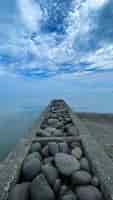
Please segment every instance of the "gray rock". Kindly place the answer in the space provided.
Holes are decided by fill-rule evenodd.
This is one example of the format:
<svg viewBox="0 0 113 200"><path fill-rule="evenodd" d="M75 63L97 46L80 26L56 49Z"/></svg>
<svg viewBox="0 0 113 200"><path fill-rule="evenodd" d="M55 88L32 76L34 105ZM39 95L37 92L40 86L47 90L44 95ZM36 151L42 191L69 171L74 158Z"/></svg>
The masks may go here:
<svg viewBox="0 0 113 200"><path fill-rule="evenodd" d="M57 153L55 157L55 163L60 173L66 176L70 176L73 172L80 169L80 165L79 161L72 156L64 153Z"/></svg>
<svg viewBox="0 0 113 200"><path fill-rule="evenodd" d="M21 183L23 184L19 184L15 185L9 193L8 200L21 200L19 199L24 200L28 200L29 198L29 183Z"/></svg>
<svg viewBox="0 0 113 200"><path fill-rule="evenodd" d="M58 120L53 118L49 118L48 121L48 125L52 127L55 127L56 129L58 122Z"/></svg>
<svg viewBox="0 0 113 200"><path fill-rule="evenodd" d="M66 153L70 152L69 151L68 144L65 142L61 142L63 143L59 143L59 152Z"/></svg>
<svg viewBox="0 0 113 200"><path fill-rule="evenodd" d="M41 174L35 178L31 184L30 188L30 192L31 200L46 200L44 199L49 200L54 200L55 198L54 192L53 191L49 185L46 179L43 174Z"/></svg>
<svg viewBox="0 0 113 200"><path fill-rule="evenodd" d="M68 192L68 188L67 185L62 185L60 189L60 193L59 196L63 196L64 195Z"/></svg>
<svg viewBox="0 0 113 200"><path fill-rule="evenodd" d="M39 152L35 152L28 154L29 155L25 158L25 162L26 161L34 159L39 159L41 162L42 158Z"/></svg>
<svg viewBox="0 0 113 200"><path fill-rule="evenodd" d="M48 145L44 146L42 150L42 154L44 157L48 157L49 155Z"/></svg>
<svg viewBox="0 0 113 200"><path fill-rule="evenodd" d="M76 195L72 192L70 192L66 193L63 197L62 195L61 200L77 200L77 199Z"/></svg>
<svg viewBox="0 0 113 200"><path fill-rule="evenodd" d="M23 178L25 181L29 181L33 180L33 178L37 176L40 172L41 168L41 163L39 159L37 158L31 158L33 159L28 158L23 162L22 171Z"/></svg>
<svg viewBox="0 0 113 200"><path fill-rule="evenodd" d="M50 137L51 135L51 133L47 131L46 130L46 126L45 129L39 129L36 134L37 136L42 137Z"/></svg>
<svg viewBox="0 0 113 200"><path fill-rule="evenodd" d="M59 152L58 144L55 142L49 142L48 145L48 149L49 153L53 156L57 153Z"/></svg>
<svg viewBox="0 0 113 200"><path fill-rule="evenodd" d="M50 164L45 164L47 165L43 165L42 168L42 172L46 178L48 182L51 186L54 186L55 183L57 178L58 178L58 174L57 169Z"/></svg>
<svg viewBox="0 0 113 200"><path fill-rule="evenodd" d="M71 179L73 184L78 185L86 185L90 183L91 181L91 176L87 171L79 170L80 171L73 172L72 177Z"/></svg>
<svg viewBox="0 0 113 200"><path fill-rule="evenodd" d="M91 181L91 184L97 187L99 186L99 181L98 177L94 176Z"/></svg>
<svg viewBox="0 0 113 200"><path fill-rule="evenodd" d="M41 150L41 144L38 142L36 142L32 144L30 150L31 153L36 152L40 152Z"/></svg>
<svg viewBox="0 0 113 200"><path fill-rule="evenodd" d="M81 157L80 164L80 168L87 171L90 171L90 166L87 158L83 157L82 159Z"/></svg>
<svg viewBox="0 0 113 200"><path fill-rule="evenodd" d="M54 185L53 189L56 194L57 195L58 195L61 187L61 180L60 179L56 179L56 181Z"/></svg>
<svg viewBox="0 0 113 200"><path fill-rule="evenodd" d="M103 199L102 194L99 190L99 189L93 186L89 185L87 186L81 186L76 189L77 196L79 200L102 200Z"/></svg>
<svg viewBox="0 0 113 200"><path fill-rule="evenodd" d="M51 136L61 136L62 134L63 133L59 130L53 127L47 127L45 130L45 131L50 133Z"/></svg>
<svg viewBox="0 0 113 200"><path fill-rule="evenodd" d="M72 150L72 154L76 159L80 159L82 156L82 151L80 147L76 147Z"/></svg>

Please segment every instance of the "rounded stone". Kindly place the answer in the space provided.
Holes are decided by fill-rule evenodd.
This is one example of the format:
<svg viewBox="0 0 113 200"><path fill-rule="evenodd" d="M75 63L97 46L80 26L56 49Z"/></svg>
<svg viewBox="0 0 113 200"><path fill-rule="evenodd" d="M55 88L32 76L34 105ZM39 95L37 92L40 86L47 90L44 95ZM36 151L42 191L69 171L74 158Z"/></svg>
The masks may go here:
<svg viewBox="0 0 113 200"><path fill-rule="evenodd" d="M22 175L24 180L27 181L32 181L34 177L35 177L40 173L41 167L41 163L39 159L37 158L28 159L30 158L26 159L23 163L22 170Z"/></svg>
<svg viewBox="0 0 113 200"><path fill-rule="evenodd" d="M34 142L36 143L32 143L30 150L31 153L36 152L40 152L41 150L41 144L38 142Z"/></svg>
<svg viewBox="0 0 113 200"><path fill-rule="evenodd" d="M68 189L67 185L62 185L60 189L60 193L59 196L62 196L66 194L68 190Z"/></svg>
<svg viewBox="0 0 113 200"><path fill-rule="evenodd" d="M25 162L26 161L34 159L39 159L41 162L42 158L39 152L35 152L28 154L29 155L25 158Z"/></svg>
<svg viewBox="0 0 113 200"><path fill-rule="evenodd" d="M68 144L65 142L61 142L63 143L59 143L59 152L66 153L70 152L69 151Z"/></svg>
<svg viewBox="0 0 113 200"><path fill-rule="evenodd" d="M53 118L49 118L48 121L48 125L56 128L59 121L58 120Z"/></svg>
<svg viewBox="0 0 113 200"><path fill-rule="evenodd" d="M89 185L87 186L81 186L76 189L76 193L79 200L102 200L103 198L102 194L99 190L99 189L93 186Z"/></svg>
<svg viewBox="0 0 113 200"><path fill-rule="evenodd" d="M89 163L87 158L83 157L82 159L81 157L80 164L80 168L87 171L90 171L90 168Z"/></svg>
<svg viewBox="0 0 113 200"><path fill-rule="evenodd" d="M50 164L45 164L47 165L43 165L42 168L42 172L46 178L48 182L51 186L54 186L55 183L57 178L58 178L58 174L57 169Z"/></svg>
<svg viewBox="0 0 113 200"><path fill-rule="evenodd" d="M35 178L31 184L30 188L30 192L31 200L39 200L37 199L42 200L46 200L44 199L49 200L54 200L55 198L54 192L53 191L49 185L44 175L42 174L41 174Z"/></svg>
<svg viewBox="0 0 113 200"><path fill-rule="evenodd" d="M75 147L72 151L72 155L77 159L79 160L82 156L82 151L80 147Z"/></svg>
<svg viewBox="0 0 113 200"><path fill-rule="evenodd" d="M15 185L9 193L8 200L21 200L19 199L24 200L28 200L29 198L29 183L26 182L26 183L19 184Z"/></svg>
<svg viewBox="0 0 113 200"><path fill-rule="evenodd" d="M61 187L61 180L60 179L56 179L56 181L54 185L53 189L56 194L57 195L58 195Z"/></svg>
<svg viewBox="0 0 113 200"><path fill-rule="evenodd" d="M48 149L49 153L53 156L57 153L59 152L58 144L55 142L49 142L48 145Z"/></svg>
<svg viewBox="0 0 113 200"><path fill-rule="evenodd" d="M72 184L79 185L86 185L90 183L91 181L91 177L92 179L91 175L86 171L81 170L77 171L73 173L71 178L72 182Z"/></svg>
<svg viewBox="0 0 113 200"><path fill-rule="evenodd" d="M92 185L93 185L97 187L99 186L99 181L98 177L94 176L91 181Z"/></svg>
<svg viewBox="0 0 113 200"><path fill-rule="evenodd" d="M76 159L71 155L63 153L57 153L55 157L55 162L56 166L61 174L66 175L64 176L69 176L75 171L80 169L80 164L78 160Z"/></svg>
<svg viewBox="0 0 113 200"><path fill-rule="evenodd" d="M43 162L45 164L52 164L52 163L54 159L55 158L51 156L49 157L44 159Z"/></svg>

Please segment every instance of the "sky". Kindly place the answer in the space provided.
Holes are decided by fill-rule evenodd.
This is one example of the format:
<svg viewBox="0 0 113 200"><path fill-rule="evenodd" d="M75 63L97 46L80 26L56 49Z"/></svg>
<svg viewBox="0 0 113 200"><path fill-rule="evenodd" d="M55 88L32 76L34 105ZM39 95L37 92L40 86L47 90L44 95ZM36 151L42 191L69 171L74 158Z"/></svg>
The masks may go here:
<svg viewBox="0 0 113 200"><path fill-rule="evenodd" d="M64 98L76 111L101 112L113 112L113 40L113 0L44 0L5 0L0 2L0 102L1 100L0 106L1 112L20 111L27 109L37 109L37 107L44 107L52 98Z"/></svg>

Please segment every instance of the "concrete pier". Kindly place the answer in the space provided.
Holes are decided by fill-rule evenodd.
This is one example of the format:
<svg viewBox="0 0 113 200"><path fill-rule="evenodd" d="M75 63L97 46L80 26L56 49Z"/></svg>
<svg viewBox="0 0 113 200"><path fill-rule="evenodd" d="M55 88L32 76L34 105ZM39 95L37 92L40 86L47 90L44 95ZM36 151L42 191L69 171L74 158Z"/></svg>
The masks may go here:
<svg viewBox="0 0 113 200"><path fill-rule="evenodd" d="M96 190L98 196L97 200L105 199L113 200L113 163L104 151L94 139L91 135L89 131L83 125L79 118L74 114L69 106L62 100L52 100L40 117L35 123L34 127L30 131L27 137L22 139L16 147L0 165L0 200L12 200L16 194L15 186L21 185L26 182L30 182L30 189L31 193L30 197L24 198L24 196L22 200L34 200L40 196L39 200L43 200L44 196L37 191L32 190L32 184L36 177L40 178L44 173L44 169L45 164L51 164L57 171L58 176L56 179L60 180L61 183L60 190L65 183L66 186L69 193L70 189L72 191L71 195L76 195L72 198L84 199L81 196L80 186L84 187L86 191L89 191L88 195L94 195L91 199L95 200L95 192L92 192L92 190ZM40 162L41 167L36 173L32 174L27 173L29 169L24 168L24 164L26 167L26 161L32 153L36 153L39 146L40 148L39 153L41 157ZM52 188L51 197L49 194L47 198L49 200L60 199L64 200L65 194L70 199L66 192L63 197L60 192L55 193L55 188L47 183L48 187ZM84 158L88 161L88 169L84 170L81 163ZM62 165L59 157L63 155L67 158ZM87 176L80 178L82 173L81 171L87 171ZM75 171L79 171L80 177L75 179L76 176L74 175ZM98 183L96 185L93 180L95 176ZM75 180L78 182L77 184L73 183ZM70 163L70 166L67 167L65 166ZM16 200L20 199L19 197L15 199ZM33 158L35 161L37 160Z"/></svg>

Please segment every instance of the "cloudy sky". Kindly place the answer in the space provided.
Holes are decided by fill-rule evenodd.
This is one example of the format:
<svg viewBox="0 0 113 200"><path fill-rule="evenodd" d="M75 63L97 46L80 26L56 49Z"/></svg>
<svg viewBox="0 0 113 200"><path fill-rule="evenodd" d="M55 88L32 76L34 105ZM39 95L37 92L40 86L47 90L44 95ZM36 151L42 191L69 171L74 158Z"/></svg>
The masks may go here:
<svg viewBox="0 0 113 200"><path fill-rule="evenodd" d="M112 104L113 100L113 0L107 0L42 0L5 0L0 2L0 89L1 109L11 110L12 109L23 109L25 106L32 107L42 106L48 103L49 100L53 98L64 98L77 110L101 112L113 112L113 108Z"/></svg>

